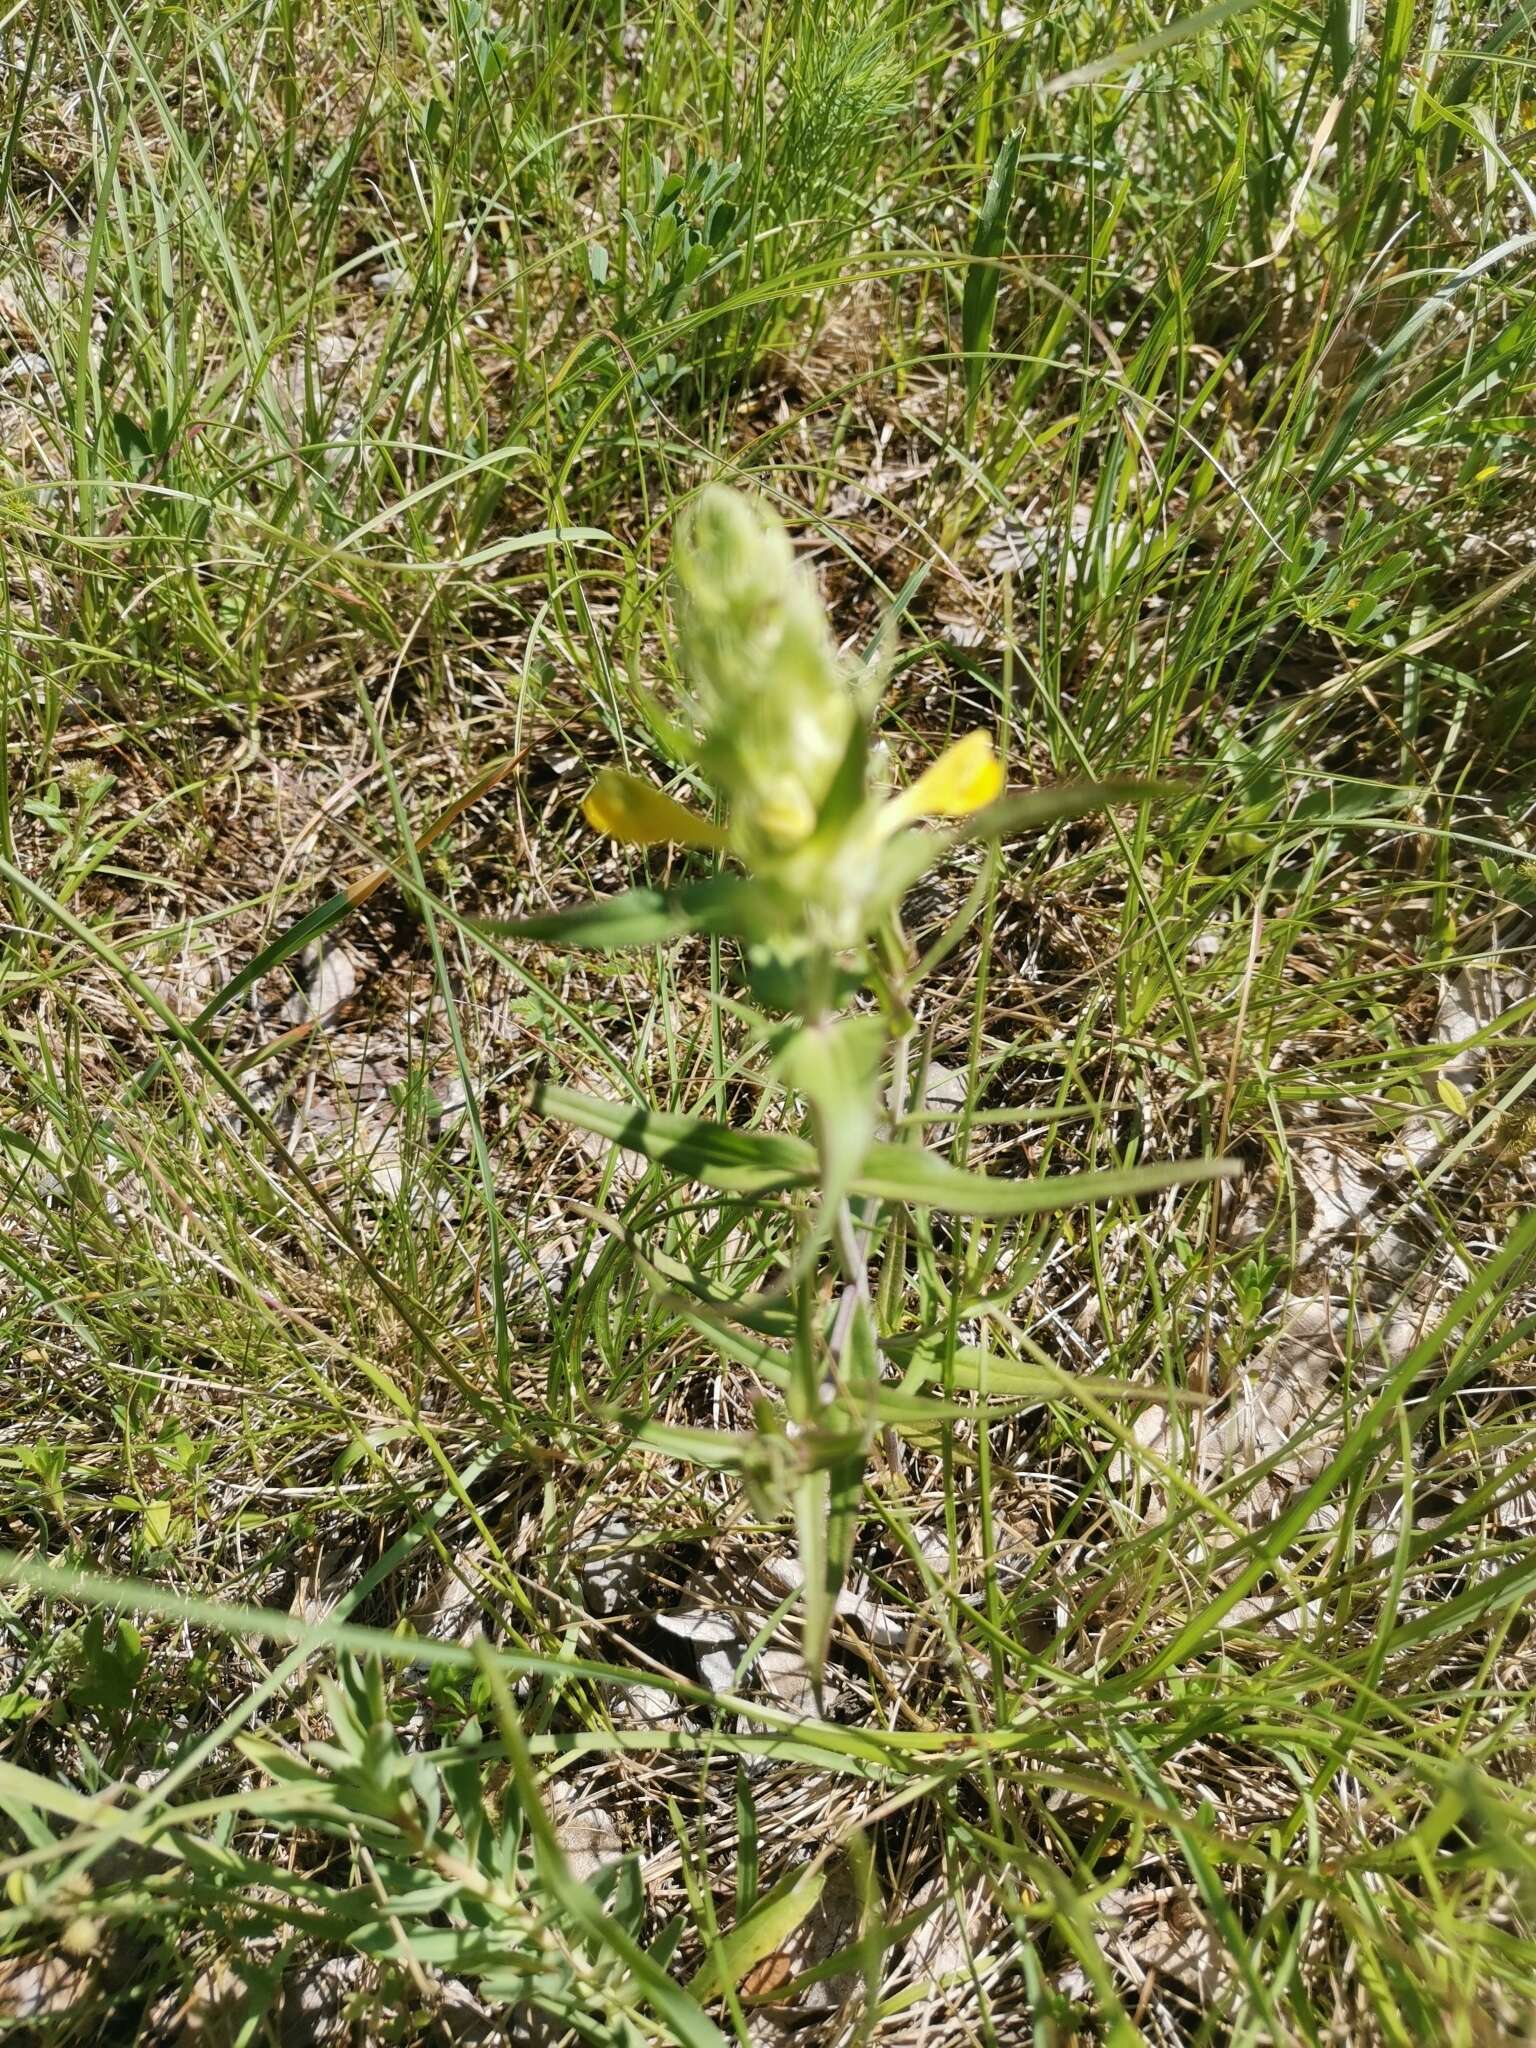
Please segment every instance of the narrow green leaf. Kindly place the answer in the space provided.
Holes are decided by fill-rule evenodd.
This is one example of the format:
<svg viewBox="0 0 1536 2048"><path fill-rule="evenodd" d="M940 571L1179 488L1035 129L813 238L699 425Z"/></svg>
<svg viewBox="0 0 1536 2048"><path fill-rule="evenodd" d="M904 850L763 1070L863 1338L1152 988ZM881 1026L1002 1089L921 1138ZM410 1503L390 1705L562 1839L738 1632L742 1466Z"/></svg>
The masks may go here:
<svg viewBox="0 0 1536 2048"><path fill-rule="evenodd" d="M531 1109L602 1136L671 1170L728 1194L763 1194L771 1189L815 1185L820 1167L814 1147L789 1135L736 1131L704 1119L608 1100L546 1082L535 1085L530 1098ZM878 1142L868 1148L848 1192L959 1214L1000 1217L1040 1214L1088 1202L1135 1197L1175 1186L1231 1177L1240 1170L1236 1162L1222 1159L1175 1161L1040 1179L1006 1180L958 1168L939 1156L916 1147Z"/></svg>
<svg viewBox="0 0 1536 2048"><path fill-rule="evenodd" d="M952 835L957 840L987 840L1011 837L1106 809L1112 805L1147 802L1189 794L1181 784L1126 777L1115 777L1095 782L1070 783L1048 788L1006 795L954 828Z"/></svg>
<svg viewBox="0 0 1536 2048"><path fill-rule="evenodd" d="M588 901L557 911L513 919L473 920L471 928L497 938L510 938L595 951L611 951L667 942L690 931L690 921L674 892L640 887L606 899Z"/></svg>
<svg viewBox="0 0 1536 2048"><path fill-rule="evenodd" d="M826 1880L824 1868L793 1871L758 1901L749 1913L722 1939L688 1985L688 1992L696 1999L722 1995L725 1990L737 1986L758 1964L781 1949L818 1903Z"/></svg>
<svg viewBox="0 0 1536 2048"><path fill-rule="evenodd" d="M236 1002L265 977L316 942L350 913L356 904L350 891L341 891L305 914L248 962L210 998L187 1028L190 1034L202 1039L217 1016ZM130 1089L130 1101L143 1093L164 1072L170 1053L160 1055Z"/></svg>
<svg viewBox="0 0 1536 2048"><path fill-rule="evenodd" d="M604 952L665 942L692 932L750 937L772 924L773 898L765 885L735 876L721 876L668 891L642 887L554 912L516 919L475 921L474 928L495 937L508 937Z"/></svg>
<svg viewBox="0 0 1536 2048"><path fill-rule="evenodd" d="M0 1801L8 1815L25 1809L52 1814L76 1827L88 1827L99 1822L105 1815L107 1801L87 1797L52 1779L38 1776L18 1765L0 1759Z"/></svg>
<svg viewBox="0 0 1536 2048"><path fill-rule="evenodd" d="M1051 78L1040 87L1042 96L1048 97L1092 83L1200 34L1252 8L1259 0L1216 0L1213 4L1175 20L1159 30L1087 64Z"/></svg>
<svg viewBox="0 0 1536 2048"><path fill-rule="evenodd" d="M780 1187L811 1184L818 1164L814 1148L802 1139L786 1135L740 1132L706 1120L601 1098L550 1083L536 1084L529 1103L534 1111L591 1131L678 1173L726 1193L759 1194Z"/></svg>
<svg viewBox="0 0 1536 2048"><path fill-rule="evenodd" d="M774 900L768 887L735 874L716 874L704 883L688 883L684 889L624 889L623 894L544 913L536 918L485 918L475 921L475 930L496 938L520 938L596 952L617 952L628 946L658 946L689 932L707 932L735 938L751 938L774 923Z"/></svg>
<svg viewBox="0 0 1536 2048"><path fill-rule="evenodd" d="M920 1207L931 1207L957 1214L1000 1217L1040 1214L1095 1201L1135 1197L1175 1186L1233 1177L1240 1169L1238 1162L1224 1159L1184 1160L1037 1179L1005 1180L958 1168L938 1155L922 1149L881 1143L872 1147L854 1184L854 1192Z"/></svg>
<svg viewBox="0 0 1536 2048"><path fill-rule="evenodd" d="M754 1447L754 1439L747 1434L647 1420L631 1427L632 1440L667 1457L704 1469L726 1471L739 1471L747 1461Z"/></svg>
<svg viewBox="0 0 1536 2048"><path fill-rule="evenodd" d="M1004 140L991 173L979 215L964 285L962 307L962 339L968 414L973 410L983 382L994 324L1000 277L1000 264L1013 197L1022 133L1017 127Z"/></svg>

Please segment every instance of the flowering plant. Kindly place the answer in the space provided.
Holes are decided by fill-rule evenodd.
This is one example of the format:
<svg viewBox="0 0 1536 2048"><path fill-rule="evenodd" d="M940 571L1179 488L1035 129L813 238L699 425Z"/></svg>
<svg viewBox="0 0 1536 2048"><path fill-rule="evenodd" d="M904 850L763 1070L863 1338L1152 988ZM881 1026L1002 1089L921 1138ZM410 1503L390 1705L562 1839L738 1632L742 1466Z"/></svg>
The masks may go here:
<svg viewBox="0 0 1536 2048"><path fill-rule="evenodd" d="M699 767L730 808L725 826L704 818L638 777L611 768L600 774L583 807L591 825L628 844L670 843L730 852L763 883L784 931L833 948L855 944L912 876L907 861L890 853L892 841L907 826L929 817L960 818L976 812L1002 794L1003 772L988 735L977 731L956 742L902 794L888 789L884 749L870 746L868 697L838 658L814 584L793 557L788 536L778 519L734 492L717 487L704 494L686 527L677 560L683 666L693 690Z"/></svg>
<svg viewBox="0 0 1536 2048"><path fill-rule="evenodd" d="M794 1228L779 1287L737 1305L714 1283L671 1257L644 1261L659 1286L694 1299L694 1328L784 1392L784 1405L757 1403L755 1430L735 1435L626 1418L636 1433L672 1453L738 1472L760 1514L793 1513L801 1556L806 1660L818 1680L856 1529L866 1462L877 1434L940 1427L957 1416L957 1391L1007 1400L1068 1398L1071 1383L1042 1357L1026 1365L956 1344L954 1316L927 1330L912 1321L899 1286L872 1287L868 1263L878 1245L889 1273L899 1266L905 1212L918 1207L1003 1219L1212 1176L1220 1162L1137 1165L1057 1179L1006 1180L967 1170L904 1136L906 1053L917 968L900 927L900 902L912 885L962 837L993 841L1119 800L1146 800L1156 789L1132 781L1072 786L1008 797L991 736L974 730L947 747L906 789L895 789L887 750L872 736L879 672L854 672L838 655L818 592L779 520L755 502L718 486L703 493L683 526L675 556L681 664L687 686L691 763L725 808L719 821L630 772L604 769L583 801L587 822L627 846L671 845L725 857L730 869L666 890L643 888L497 928L526 939L603 950L662 942L692 930L737 940L750 992L778 1021L759 1014L756 1027L785 1100L784 1130L750 1131L540 1082L530 1103L707 1187L788 1207Z"/></svg>

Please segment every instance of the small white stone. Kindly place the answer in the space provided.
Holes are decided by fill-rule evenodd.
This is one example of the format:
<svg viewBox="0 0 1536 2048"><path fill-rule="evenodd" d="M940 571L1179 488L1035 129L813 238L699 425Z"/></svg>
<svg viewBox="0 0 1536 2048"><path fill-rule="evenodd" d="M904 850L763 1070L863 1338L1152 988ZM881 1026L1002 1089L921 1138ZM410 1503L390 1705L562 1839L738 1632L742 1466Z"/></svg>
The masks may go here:
<svg viewBox="0 0 1536 2048"><path fill-rule="evenodd" d="M318 944L306 949L303 958L304 980L284 1005L281 1013L282 1021L291 1026L327 1016L352 997L357 987L357 970L343 948L322 949Z"/></svg>
<svg viewBox="0 0 1536 2048"><path fill-rule="evenodd" d="M582 1597L588 1613L603 1620L643 1604L650 1580L643 1553L633 1547L634 1527L625 1516L616 1512L605 1517L577 1540L581 1558Z"/></svg>
<svg viewBox="0 0 1536 2048"><path fill-rule="evenodd" d="M598 1804L581 1804L576 1793L557 1785L550 1794L551 1816L557 1837L573 1875L584 1883L625 1853L626 1846L613 1812Z"/></svg>

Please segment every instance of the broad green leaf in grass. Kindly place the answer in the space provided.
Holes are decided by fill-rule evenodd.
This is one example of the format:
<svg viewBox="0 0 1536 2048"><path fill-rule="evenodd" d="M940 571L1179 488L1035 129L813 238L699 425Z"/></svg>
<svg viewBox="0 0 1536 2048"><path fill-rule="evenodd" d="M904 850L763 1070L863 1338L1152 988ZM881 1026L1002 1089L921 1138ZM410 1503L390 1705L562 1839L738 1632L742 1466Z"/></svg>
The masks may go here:
<svg viewBox="0 0 1536 2048"><path fill-rule="evenodd" d="M957 841L991 840L1010 837L1071 820L1121 804L1144 803L1190 794L1186 787L1177 783L1130 777L1116 777L1007 794L950 829L948 836Z"/></svg>
<svg viewBox="0 0 1536 2048"><path fill-rule="evenodd" d="M773 1011L802 1014L820 1007L841 1004L863 987L868 973L862 955L856 951L852 967L828 960L823 952L793 934L746 945L743 960L746 982L756 1001Z"/></svg>
<svg viewBox="0 0 1536 2048"><path fill-rule="evenodd" d="M716 1944L711 1955L689 1983L688 1992L698 2000L721 1995L740 1984L758 1964L780 1951L817 1905L826 1881L824 1868L817 1867L794 1871L758 1900L749 1913Z"/></svg>
<svg viewBox="0 0 1536 2048"><path fill-rule="evenodd" d="M514 919L478 921L475 928L497 938L516 938L602 952L658 944L695 932L752 938L773 926L775 901L772 891L764 884L733 876L721 876L672 890L638 888L549 913Z"/></svg>
<svg viewBox="0 0 1536 2048"><path fill-rule="evenodd" d="M730 1194L754 1194L816 1183L819 1164L814 1146L784 1134L737 1131L702 1118L650 1110L541 1081L528 1098L534 1112L576 1125L698 1182ZM1040 1214L1086 1202L1137 1197L1175 1186L1228 1178L1240 1170L1235 1161L1193 1159L1039 1179L1005 1180L955 1167L937 1155L915 1147L878 1142L868 1148L848 1192L966 1215L1001 1217Z"/></svg>
<svg viewBox="0 0 1536 2048"><path fill-rule="evenodd" d="M818 810L812 844L824 839L833 858L840 834L859 814L866 804L870 749L868 731L862 721L854 721L841 762Z"/></svg>
<svg viewBox="0 0 1536 2048"><path fill-rule="evenodd" d="M936 1331L918 1336L898 1335L882 1340L882 1349L890 1360L905 1367L900 1388L912 1405L934 1415L941 1405L921 1395L920 1389L945 1376L955 1392L975 1393L1004 1402L1026 1404L1112 1400L1198 1406L1202 1397L1191 1392L1094 1373L1080 1375L1059 1368L1043 1357L1021 1360L975 1346L957 1345L946 1363L947 1337ZM881 1402L889 1399L889 1388L880 1389Z"/></svg>
<svg viewBox="0 0 1536 2048"><path fill-rule="evenodd" d="M1003 253L1016 176L1022 131L1016 128L1004 139L991 173L981 207L964 284L962 306L962 337L968 418L973 412L982 387L993 329L1000 277L1000 260Z"/></svg>
<svg viewBox="0 0 1536 2048"><path fill-rule="evenodd" d="M1465 1094L1448 1075L1442 1074L1436 1080L1436 1091L1441 1102L1455 1115L1465 1118L1469 1113L1469 1105Z"/></svg>
<svg viewBox="0 0 1536 2048"><path fill-rule="evenodd" d="M575 1125L724 1193L751 1195L786 1187L810 1185L816 1177L817 1163L814 1147L802 1139L785 1135L737 1131L701 1118L651 1110L642 1105L605 1099L543 1081L533 1088L529 1105L536 1113Z"/></svg>

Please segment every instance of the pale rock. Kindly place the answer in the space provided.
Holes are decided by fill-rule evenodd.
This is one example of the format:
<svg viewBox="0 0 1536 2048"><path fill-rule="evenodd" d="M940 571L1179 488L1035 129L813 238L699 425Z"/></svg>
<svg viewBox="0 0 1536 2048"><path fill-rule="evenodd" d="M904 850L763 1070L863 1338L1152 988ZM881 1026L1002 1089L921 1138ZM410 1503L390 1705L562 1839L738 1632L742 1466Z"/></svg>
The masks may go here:
<svg viewBox="0 0 1536 2048"><path fill-rule="evenodd" d="M68 2012L80 2001L87 1973L80 1963L59 1953L41 1956L13 1958L0 1963L0 2021L35 2022Z"/></svg>
<svg viewBox="0 0 1536 2048"><path fill-rule="evenodd" d="M57 382L51 364L47 356L37 351L24 350L18 352L0 367L0 388Z"/></svg>
<svg viewBox="0 0 1536 2048"><path fill-rule="evenodd" d="M720 1648L740 1641L740 1628L734 1616L724 1610L689 1602L675 1610L655 1615L657 1626L667 1634L698 1648Z"/></svg>
<svg viewBox="0 0 1536 2048"><path fill-rule="evenodd" d="M662 1731L681 1727L684 1710L682 1702L666 1687L642 1681L615 1687L608 1696L610 1714L616 1726Z"/></svg>
<svg viewBox="0 0 1536 2048"><path fill-rule="evenodd" d="M758 1659L757 1674L772 1702L781 1709L802 1718L811 1718L816 1714L815 1686L803 1655L799 1648L769 1644Z"/></svg>
<svg viewBox="0 0 1536 2048"><path fill-rule="evenodd" d="M725 1610L687 1603L681 1609L655 1616L657 1626L666 1634L692 1647L699 1682L715 1695L736 1691L738 1669L743 1658L744 1642L738 1618Z"/></svg>
<svg viewBox="0 0 1536 2048"><path fill-rule="evenodd" d="M874 1599L869 1593L865 1579L856 1578L839 1592L836 1603L837 1615L853 1620L876 1648L899 1648L906 1643L910 1625L906 1618ZM763 1567L763 1574L780 1594L800 1591L804 1584L804 1572L798 1558L785 1554L767 1561Z"/></svg>
<svg viewBox="0 0 1536 2048"><path fill-rule="evenodd" d="M906 1104L896 1102L894 1085L887 1095L887 1111L893 1119L914 1115L923 1117L922 1136L924 1144L941 1148L953 1134L959 1117L963 1113L968 1096L966 1075L937 1062L929 1062L923 1071L920 1083L909 1079Z"/></svg>
<svg viewBox="0 0 1536 2048"><path fill-rule="evenodd" d="M276 2005L277 2035L281 2048L326 2048L347 2038L350 2024L349 2006L364 1986L366 1967L363 1957L349 1954L327 1957L301 1964L290 1970L283 1980Z"/></svg>
<svg viewBox="0 0 1536 2048"><path fill-rule="evenodd" d="M583 1603L590 1614L603 1620L643 1606L650 1588L650 1575L643 1552L633 1546L634 1526L622 1513L609 1514L577 1538Z"/></svg>
<svg viewBox="0 0 1536 2048"><path fill-rule="evenodd" d="M318 940L301 955L302 982L284 1004L280 1014L283 1023L290 1027L329 1016L353 996L357 986L357 972L349 954L341 947L324 948Z"/></svg>
<svg viewBox="0 0 1536 2048"><path fill-rule="evenodd" d="M697 1665L700 1683L717 1695L734 1694L738 1689L738 1674L741 1662L737 1644L725 1647L701 1650L698 1656Z"/></svg>
<svg viewBox="0 0 1536 2048"><path fill-rule="evenodd" d="M558 1780L547 1795L552 1824L572 1874L583 1883L625 1854L627 1848L613 1812L603 1805L582 1802L578 1793Z"/></svg>

